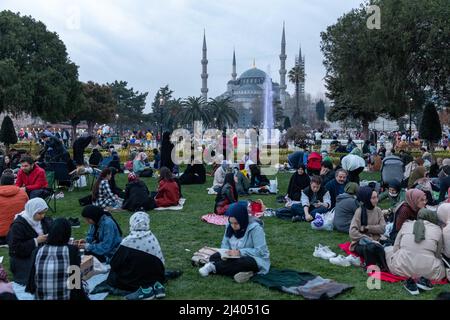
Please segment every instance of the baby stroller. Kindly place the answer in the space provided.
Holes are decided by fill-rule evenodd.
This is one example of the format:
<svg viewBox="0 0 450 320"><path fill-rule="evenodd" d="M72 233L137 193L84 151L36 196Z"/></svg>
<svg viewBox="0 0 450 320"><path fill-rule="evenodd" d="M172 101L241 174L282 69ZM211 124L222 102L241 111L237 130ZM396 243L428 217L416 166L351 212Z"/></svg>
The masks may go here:
<svg viewBox="0 0 450 320"><path fill-rule="evenodd" d="M399 157L395 156L389 156L384 158L382 162L381 172L382 186L385 187L391 182L396 181L400 184L403 182L405 168L403 161Z"/></svg>

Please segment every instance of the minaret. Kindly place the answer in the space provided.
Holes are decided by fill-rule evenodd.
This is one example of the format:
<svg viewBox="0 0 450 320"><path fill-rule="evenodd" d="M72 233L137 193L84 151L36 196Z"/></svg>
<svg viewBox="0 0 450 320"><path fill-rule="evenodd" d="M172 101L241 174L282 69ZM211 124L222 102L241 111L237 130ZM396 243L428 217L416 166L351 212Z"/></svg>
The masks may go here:
<svg viewBox="0 0 450 320"><path fill-rule="evenodd" d="M202 67L202 72L201 76L202 80L202 85L201 92L204 99L207 100L207 95L208 91L207 82L208 77L207 68L208 61L207 58L207 54L206 37L205 32L204 30L203 47L203 57L201 61Z"/></svg>
<svg viewBox="0 0 450 320"><path fill-rule="evenodd" d="M233 59L232 68L232 72L231 77L232 75L232 80L236 81L235 80L237 79L236 64L235 50L233 50Z"/></svg>
<svg viewBox="0 0 450 320"><path fill-rule="evenodd" d="M286 91L287 88L286 83L286 73L287 75L286 66L286 61L287 57L286 52L285 28L285 26L284 21L283 23L283 27L281 44L280 65L280 71L279 69L280 77L280 92L281 104L284 108L285 105Z"/></svg>

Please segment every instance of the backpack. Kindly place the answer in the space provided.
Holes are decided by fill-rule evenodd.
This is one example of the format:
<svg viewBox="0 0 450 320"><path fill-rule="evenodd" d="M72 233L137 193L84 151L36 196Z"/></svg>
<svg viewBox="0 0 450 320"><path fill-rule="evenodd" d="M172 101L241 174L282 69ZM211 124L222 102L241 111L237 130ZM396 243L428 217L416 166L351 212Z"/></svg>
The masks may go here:
<svg viewBox="0 0 450 320"><path fill-rule="evenodd" d="M322 155L316 152L311 152L313 153L309 154L307 164L307 169L310 170L320 170L321 168L322 159Z"/></svg>

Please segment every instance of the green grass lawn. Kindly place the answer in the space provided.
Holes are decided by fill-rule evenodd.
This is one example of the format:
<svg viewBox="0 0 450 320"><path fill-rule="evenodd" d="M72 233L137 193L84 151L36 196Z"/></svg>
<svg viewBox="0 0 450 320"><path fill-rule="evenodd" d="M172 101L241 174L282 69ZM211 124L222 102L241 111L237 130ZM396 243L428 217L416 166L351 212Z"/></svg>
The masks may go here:
<svg viewBox="0 0 450 320"><path fill-rule="evenodd" d="M261 285L253 283L237 284L230 278L219 276L201 277L196 268L192 267L190 260L194 252L204 246L219 246L224 232L224 227L211 225L201 221L199 217L213 210L215 196L207 195L206 188L212 185L212 178L208 177L207 185L185 186L182 192L187 200L182 211L150 212L151 222L151 229L159 240L166 260L166 268L183 270L184 274L178 279L169 281L167 285L167 299L287 299L298 300L300 297L267 289ZM337 245L349 240L348 235L336 232L313 231L308 223L293 223L267 216L264 220L267 243L269 247L272 267L293 269L308 272L341 282L353 285L353 289L341 295L336 299L433 299L439 292L450 290L450 285L436 286L433 291L414 297L407 293L400 283L394 284L382 283L381 290L369 290L366 285L367 277L362 268L334 266L325 260L313 257L314 247L320 243L329 246L335 253L344 254ZM88 189L71 192L64 191L65 197L57 202L57 213L48 213L53 217L79 217L82 209L77 200L89 193ZM113 214L126 234L127 232L130 213L122 212ZM263 196L253 195L249 198L255 199L262 198L267 207L276 208L282 206L275 202L275 195ZM283 193L287 190L290 174L278 174L279 190ZM73 230L73 236L77 239L84 238L88 225L81 219L81 228ZM4 256L4 266L8 270L9 266L7 249L0 249L0 256ZM144 179L151 190L155 190L156 179ZM364 173L361 178L370 180L378 179L378 175ZM125 186L125 175L119 175L116 180L119 186ZM109 297L114 300L119 297Z"/></svg>

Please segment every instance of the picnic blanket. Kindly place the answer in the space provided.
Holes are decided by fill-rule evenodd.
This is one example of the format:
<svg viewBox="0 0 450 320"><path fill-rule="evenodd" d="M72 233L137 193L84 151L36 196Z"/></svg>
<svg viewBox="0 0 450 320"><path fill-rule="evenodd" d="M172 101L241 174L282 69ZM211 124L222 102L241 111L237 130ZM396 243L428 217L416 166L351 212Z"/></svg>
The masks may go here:
<svg viewBox="0 0 450 320"><path fill-rule="evenodd" d="M368 276L378 279L385 282L394 283L405 281L409 278L407 277L398 276L388 272L373 272L369 273L368 271ZM352 255L360 258L362 264L364 261L364 259L356 254L356 253L350 251L350 241L345 243L337 245L345 252L349 255ZM432 281L433 284L444 284L448 283L448 280L444 278L443 280L437 281Z"/></svg>
<svg viewBox="0 0 450 320"><path fill-rule="evenodd" d="M179 201L179 204L177 206L163 207L159 207L154 209L154 210L159 211L164 211L169 210L176 211L183 210L184 204L186 200L186 199L181 198Z"/></svg>
<svg viewBox="0 0 450 320"><path fill-rule="evenodd" d="M219 215L212 213L213 214L208 214L201 217L201 220L208 223L221 226L225 226L228 222L228 217L227 217L223 215Z"/></svg>
<svg viewBox="0 0 450 320"><path fill-rule="evenodd" d="M20 300L35 300L34 295L31 294L25 291L25 286L23 286L19 284L13 282L13 289L19 301ZM105 274L100 274L93 276L88 280L86 281L87 283L89 292L93 292L91 291L100 283L106 280L108 276L109 272ZM105 300L105 299L108 295L108 293L101 293L93 295L89 294L89 299L92 300Z"/></svg>
<svg viewBox="0 0 450 320"><path fill-rule="evenodd" d="M353 286L336 282L332 280L320 277L307 272L302 272L289 269L278 269L272 268L267 274L254 276L251 281L258 283L270 289L275 289L286 293L303 296L306 299L331 299L344 292L353 288Z"/></svg>

